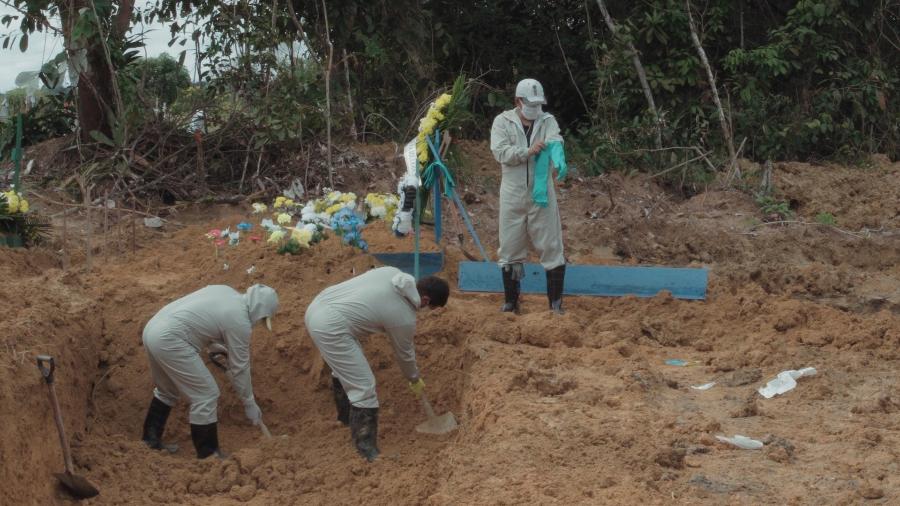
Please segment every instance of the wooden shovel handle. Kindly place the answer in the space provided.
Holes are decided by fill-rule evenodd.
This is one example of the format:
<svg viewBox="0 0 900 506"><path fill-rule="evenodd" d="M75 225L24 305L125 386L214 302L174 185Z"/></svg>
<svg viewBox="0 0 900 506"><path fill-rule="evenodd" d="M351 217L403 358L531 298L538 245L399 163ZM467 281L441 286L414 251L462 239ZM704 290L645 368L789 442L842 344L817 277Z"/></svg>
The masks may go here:
<svg viewBox="0 0 900 506"><path fill-rule="evenodd" d="M37 356L37 364L48 387L50 401L53 409L55 422L57 427L64 458L66 472L73 475L74 469L69 442L65 433L64 425L56 393L53 374L55 370L55 362L53 358L45 355ZM45 364L49 364L48 368Z"/></svg>
<svg viewBox="0 0 900 506"><path fill-rule="evenodd" d="M420 398L422 405L428 419L432 419L436 416L431 405L426 396L423 392Z"/></svg>

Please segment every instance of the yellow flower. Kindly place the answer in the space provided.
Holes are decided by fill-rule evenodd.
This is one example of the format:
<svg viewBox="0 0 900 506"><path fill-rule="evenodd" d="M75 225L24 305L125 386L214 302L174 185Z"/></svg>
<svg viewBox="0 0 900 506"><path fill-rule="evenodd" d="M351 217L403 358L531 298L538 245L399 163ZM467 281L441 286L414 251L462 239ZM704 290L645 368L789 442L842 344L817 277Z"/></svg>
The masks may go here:
<svg viewBox="0 0 900 506"><path fill-rule="evenodd" d="M344 203L339 203L331 206L326 209L325 212L326 214L331 215L335 213L344 207Z"/></svg>
<svg viewBox="0 0 900 506"><path fill-rule="evenodd" d="M29 205L28 201L23 198L21 198L19 204L19 212L23 213L27 213L29 209Z"/></svg>
<svg viewBox="0 0 900 506"><path fill-rule="evenodd" d="M435 101L435 105L438 109L442 109L450 103L452 99L452 95L444 93Z"/></svg>
<svg viewBox="0 0 900 506"><path fill-rule="evenodd" d="M280 241L284 238L286 234L283 230L276 230L271 233L269 238L268 241L270 243L276 243Z"/></svg>
<svg viewBox="0 0 900 506"><path fill-rule="evenodd" d="M9 191L4 193L7 203L8 213L13 214L18 212L19 204L19 198L14 191Z"/></svg>
<svg viewBox="0 0 900 506"><path fill-rule="evenodd" d="M282 213L277 216L277 222L282 225L284 225L290 223L292 219L291 215L286 213Z"/></svg>
<svg viewBox="0 0 900 506"><path fill-rule="evenodd" d="M280 208L285 205L286 198L282 196L278 196L280 197L277 197L273 205L274 208Z"/></svg>
<svg viewBox="0 0 900 506"><path fill-rule="evenodd" d="M308 248L313 235L310 230L302 229L298 229L294 228L296 229L292 229L291 237L299 243L303 248Z"/></svg>
<svg viewBox="0 0 900 506"><path fill-rule="evenodd" d="M267 211L268 209L267 205L262 203L253 203L252 206L254 215L255 214L257 214L262 213Z"/></svg>
<svg viewBox="0 0 900 506"><path fill-rule="evenodd" d="M295 202L291 199L287 199L284 201L284 205L289 207L295 205Z"/></svg>

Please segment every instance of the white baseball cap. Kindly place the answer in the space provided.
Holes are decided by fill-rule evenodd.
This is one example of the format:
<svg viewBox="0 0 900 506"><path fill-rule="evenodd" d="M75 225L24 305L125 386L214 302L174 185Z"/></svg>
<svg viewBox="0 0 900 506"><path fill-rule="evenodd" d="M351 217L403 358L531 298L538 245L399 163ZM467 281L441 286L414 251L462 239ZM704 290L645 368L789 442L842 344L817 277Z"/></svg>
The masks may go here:
<svg viewBox="0 0 900 506"><path fill-rule="evenodd" d="M517 84L515 94L516 98L522 98L526 105L546 104L546 102L542 85L535 79L528 78L522 80Z"/></svg>

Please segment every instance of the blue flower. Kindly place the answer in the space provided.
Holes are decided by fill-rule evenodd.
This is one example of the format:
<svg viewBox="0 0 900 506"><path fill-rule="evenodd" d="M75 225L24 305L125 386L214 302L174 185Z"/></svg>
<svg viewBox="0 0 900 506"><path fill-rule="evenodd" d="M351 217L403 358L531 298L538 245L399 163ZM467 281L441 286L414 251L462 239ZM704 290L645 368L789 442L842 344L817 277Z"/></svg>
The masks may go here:
<svg viewBox="0 0 900 506"><path fill-rule="evenodd" d="M237 229L243 231L248 231L252 228L252 224L247 222L242 222L237 225Z"/></svg>

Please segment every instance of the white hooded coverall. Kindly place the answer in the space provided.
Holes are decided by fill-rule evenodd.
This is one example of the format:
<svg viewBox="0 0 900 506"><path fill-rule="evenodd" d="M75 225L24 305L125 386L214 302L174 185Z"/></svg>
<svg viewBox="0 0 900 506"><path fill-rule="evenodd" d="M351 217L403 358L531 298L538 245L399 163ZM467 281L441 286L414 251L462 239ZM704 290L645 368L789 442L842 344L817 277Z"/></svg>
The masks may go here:
<svg viewBox="0 0 900 506"><path fill-rule="evenodd" d="M246 404L254 400L250 367L250 342L252 325L265 318L273 315L279 305L275 290L265 285L252 285L244 295L225 285L211 285L187 295L166 305L144 326L143 343L148 355L151 373L155 384L154 396L168 406L173 406L182 394L190 401L190 424L205 425L217 422L217 404L219 389L212 375L203 362L200 352L215 343L227 349L229 375L239 398Z"/></svg>
<svg viewBox="0 0 900 506"><path fill-rule="evenodd" d="M400 369L408 380L416 380L419 376L413 340L416 322L416 312L421 304L414 277L392 267L380 267L326 289L315 298L306 310L305 321L308 332L324 359L343 386L352 405L361 408L377 408L376 380L358 340L375 332L389 335Z"/></svg>
<svg viewBox="0 0 900 506"><path fill-rule="evenodd" d="M524 263L527 258L529 239L540 256L540 262L545 270L549 270L565 264L561 224L552 176L547 178L547 191L548 205L542 208L533 202L532 192L534 181L535 157L528 157L528 148L537 142L562 141L558 124L551 114L544 112L533 122L531 138L529 143L516 108L499 114L494 120L491 131L491 150L496 160L501 164L502 174L500 194L499 241L498 257L501 268L509 264Z"/></svg>

